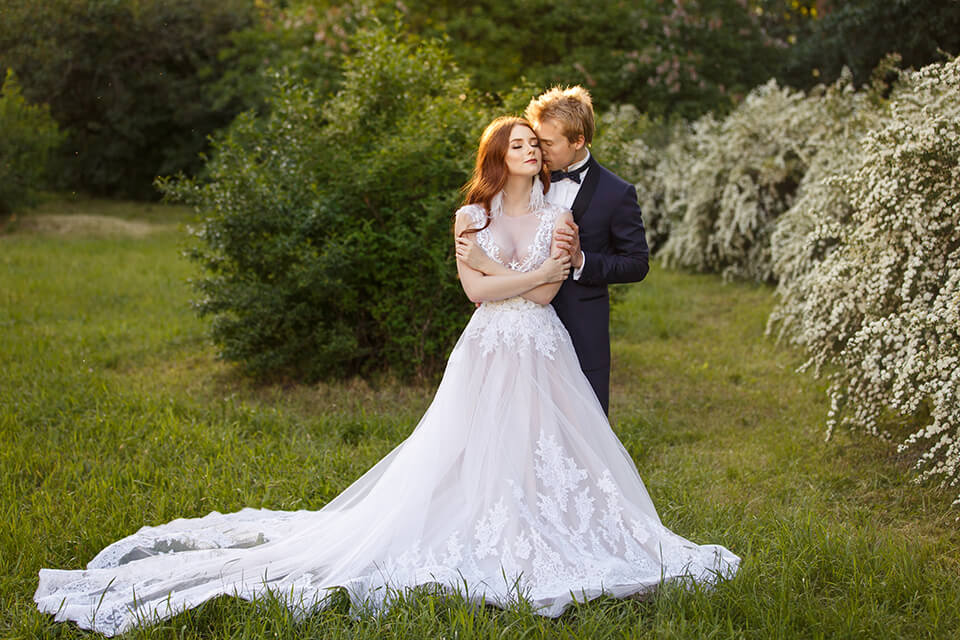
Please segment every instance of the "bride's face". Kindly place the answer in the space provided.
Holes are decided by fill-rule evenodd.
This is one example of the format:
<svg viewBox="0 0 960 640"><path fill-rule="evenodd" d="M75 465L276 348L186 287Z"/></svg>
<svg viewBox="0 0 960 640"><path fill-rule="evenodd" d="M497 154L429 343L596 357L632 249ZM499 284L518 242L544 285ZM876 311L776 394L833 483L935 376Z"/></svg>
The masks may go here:
<svg viewBox="0 0 960 640"><path fill-rule="evenodd" d="M533 177L540 172L542 165L542 155L539 140L533 130L526 126L517 124L513 128L510 135L509 144L505 158L508 174Z"/></svg>

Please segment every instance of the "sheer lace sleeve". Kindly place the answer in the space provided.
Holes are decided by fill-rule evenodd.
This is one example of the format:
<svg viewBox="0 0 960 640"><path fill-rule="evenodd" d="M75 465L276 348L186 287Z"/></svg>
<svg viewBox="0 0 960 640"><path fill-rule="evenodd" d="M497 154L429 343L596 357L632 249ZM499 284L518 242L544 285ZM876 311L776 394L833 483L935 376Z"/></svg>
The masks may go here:
<svg viewBox="0 0 960 640"><path fill-rule="evenodd" d="M455 217L458 222L465 219L469 221L471 228L478 228L483 227L486 221L486 215L483 207L477 204L471 204L460 207L455 213Z"/></svg>
<svg viewBox="0 0 960 640"><path fill-rule="evenodd" d="M483 229L474 235L474 238L479 247L485 252L488 257L503 265L500 254L500 250L493 238L491 237L489 228L482 228L486 225L487 219L487 214L485 209L479 204L471 204L460 208L456 214L458 221L465 217L471 223L469 228Z"/></svg>

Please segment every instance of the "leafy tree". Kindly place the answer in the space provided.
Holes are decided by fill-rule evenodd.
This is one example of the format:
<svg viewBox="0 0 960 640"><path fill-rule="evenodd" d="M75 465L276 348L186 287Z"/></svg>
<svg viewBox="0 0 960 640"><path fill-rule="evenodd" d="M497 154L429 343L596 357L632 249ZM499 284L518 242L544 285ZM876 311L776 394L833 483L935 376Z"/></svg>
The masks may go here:
<svg viewBox="0 0 960 640"><path fill-rule="evenodd" d="M581 83L590 89L600 110L614 103L631 103L650 115L696 116L710 109L726 110L753 87L777 73L789 48L786 38L794 27L783 16L792 16L795 24L805 15L784 0L644 0L640 2L597 0L586 5L578 0L481 0L462 6L436 0L422 0L411 4L407 19L417 32L449 36L449 49L480 90L497 93L519 82L522 77L540 86Z"/></svg>
<svg viewBox="0 0 960 640"><path fill-rule="evenodd" d="M51 151L63 138L45 105L31 105L23 97L18 79L12 70L7 70L5 81L0 87L0 163L0 220L18 207L29 202L32 191L40 186L45 177Z"/></svg>
<svg viewBox="0 0 960 640"><path fill-rule="evenodd" d="M333 94L340 84L342 58L351 53L350 36L373 15L371 7L365 0L352 0L348 2L332 2L325 0L303 0L291 3L283 0L258 0L257 5L258 19L245 28L231 33L219 56L224 65L225 72L210 88L213 108L222 108L237 102L249 108L262 109L273 87L272 70L287 69L295 77L310 78L313 86L322 95Z"/></svg>
<svg viewBox="0 0 960 640"><path fill-rule="evenodd" d="M944 59L941 50L954 55L960 53L960 3L937 0L820 0L820 19L805 22L797 34L797 41L779 77L797 87L809 87L821 81L833 82L845 67L851 69L856 85L862 85L868 81L873 70L888 53L898 53L905 67L918 68Z"/></svg>
<svg viewBox="0 0 960 640"><path fill-rule="evenodd" d="M132 3L109 0L5 0L0 31L0 64L13 68L23 80L24 94L31 100L49 104L54 117L69 133L62 170L66 184L99 193L150 196L152 179L158 174L199 167L198 153L205 148L207 134L227 124L244 105L241 100L212 101L207 88L226 72L226 64L219 56L232 34L253 24L257 17L253 0L140 0Z"/></svg>

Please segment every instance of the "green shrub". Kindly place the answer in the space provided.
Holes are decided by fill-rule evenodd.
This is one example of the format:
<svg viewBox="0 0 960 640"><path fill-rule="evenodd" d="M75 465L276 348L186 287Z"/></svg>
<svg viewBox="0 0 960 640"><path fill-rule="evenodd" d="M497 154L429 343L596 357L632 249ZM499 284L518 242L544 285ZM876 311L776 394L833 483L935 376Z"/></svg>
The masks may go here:
<svg viewBox="0 0 960 640"><path fill-rule="evenodd" d="M267 117L244 114L216 143L204 179L161 180L159 186L170 197L192 203L204 214L189 254L205 271L197 282L199 314L213 317L212 332L223 356L257 375L288 376L309 380L389 369L402 376L429 376L440 369L471 308L457 281L451 240L452 216L471 166L476 140L487 118L470 96L465 77L456 72L444 50L435 43L404 43L393 30L380 27L354 37L357 54L346 62L342 90L326 103L308 82L279 76Z"/></svg>
<svg viewBox="0 0 960 640"><path fill-rule="evenodd" d="M15 209L28 203L32 192L44 184L51 150L60 143L62 136L46 105L31 105L24 99L15 72L7 69L5 81L0 88L0 218L9 214Z"/></svg>

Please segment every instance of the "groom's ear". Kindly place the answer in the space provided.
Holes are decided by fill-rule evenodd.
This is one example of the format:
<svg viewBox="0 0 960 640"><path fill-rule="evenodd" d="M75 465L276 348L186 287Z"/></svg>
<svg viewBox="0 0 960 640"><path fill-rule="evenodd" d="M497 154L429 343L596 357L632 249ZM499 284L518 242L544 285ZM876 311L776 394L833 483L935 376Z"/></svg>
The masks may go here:
<svg viewBox="0 0 960 640"><path fill-rule="evenodd" d="M577 151L585 146L585 138L583 134L580 134L576 140L572 144Z"/></svg>

